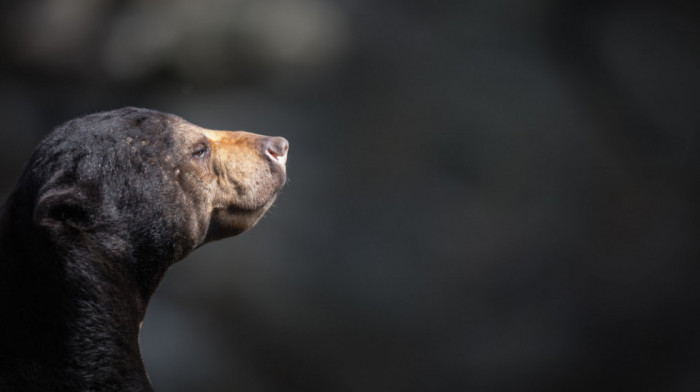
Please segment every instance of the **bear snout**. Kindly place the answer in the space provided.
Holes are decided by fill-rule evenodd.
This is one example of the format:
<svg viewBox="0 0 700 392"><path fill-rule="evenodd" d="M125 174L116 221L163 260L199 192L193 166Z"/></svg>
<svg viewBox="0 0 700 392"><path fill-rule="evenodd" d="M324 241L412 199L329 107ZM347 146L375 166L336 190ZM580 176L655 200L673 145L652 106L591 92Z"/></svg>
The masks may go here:
<svg viewBox="0 0 700 392"><path fill-rule="evenodd" d="M217 131L199 128L211 144L212 179L213 190L212 211L211 219L205 242L241 233L254 225L270 207L286 181L286 162L289 150L289 143L285 138L267 136L244 131Z"/></svg>
<svg viewBox="0 0 700 392"><path fill-rule="evenodd" d="M289 147L289 143L285 138L281 137L266 137L262 143L262 149L264 154L274 162L278 162L282 165L285 165L287 158L287 154Z"/></svg>

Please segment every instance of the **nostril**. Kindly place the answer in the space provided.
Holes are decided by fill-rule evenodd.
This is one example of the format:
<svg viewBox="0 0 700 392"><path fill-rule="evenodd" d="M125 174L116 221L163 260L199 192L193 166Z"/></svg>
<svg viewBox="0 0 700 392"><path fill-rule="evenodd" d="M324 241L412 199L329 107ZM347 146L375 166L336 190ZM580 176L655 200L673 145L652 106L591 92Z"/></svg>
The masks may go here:
<svg viewBox="0 0 700 392"><path fill-rule="evenodd" d="M266 143L267 151L275 157L285 156L289 148L289 143L285 138L281 137L273 137L268 140L268 143Z"/></svg>

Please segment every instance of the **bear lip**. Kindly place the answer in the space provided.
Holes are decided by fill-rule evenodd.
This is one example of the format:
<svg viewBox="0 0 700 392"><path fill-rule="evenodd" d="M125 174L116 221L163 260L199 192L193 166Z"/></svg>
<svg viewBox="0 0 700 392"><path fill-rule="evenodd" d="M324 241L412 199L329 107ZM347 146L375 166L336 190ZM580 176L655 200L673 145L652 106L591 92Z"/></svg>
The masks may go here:
<svg viewBox="0 0 700 392"><path fill-rule="evenodd" d="M284 168L286 164L287 158L287 151L285 150L283 154L278 154L271 150L272 149L268 149L265 151L265 155L273 162L275 162L279 164Z"/></svg>

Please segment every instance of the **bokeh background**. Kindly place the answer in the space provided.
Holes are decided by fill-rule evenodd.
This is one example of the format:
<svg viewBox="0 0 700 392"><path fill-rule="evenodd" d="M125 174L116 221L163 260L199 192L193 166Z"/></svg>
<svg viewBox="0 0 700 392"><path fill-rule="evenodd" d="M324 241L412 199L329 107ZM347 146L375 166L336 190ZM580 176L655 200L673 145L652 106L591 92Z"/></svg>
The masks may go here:
<svg viewBox="0 0 700 392"><path fill-rule="evenodd" d="M203 247L171 269L152 300L141 336L143 356L154 387L160 391L700 391L700 208L700 13L695 1L509 0L482 1L352 0L4 0L0 6L0 195L6 198L38 140L57 124L82 114L125 106L139 106L175 113L201 126L217 129L243 129L290 139L289 182L272 211L251 232Z"/></svg>

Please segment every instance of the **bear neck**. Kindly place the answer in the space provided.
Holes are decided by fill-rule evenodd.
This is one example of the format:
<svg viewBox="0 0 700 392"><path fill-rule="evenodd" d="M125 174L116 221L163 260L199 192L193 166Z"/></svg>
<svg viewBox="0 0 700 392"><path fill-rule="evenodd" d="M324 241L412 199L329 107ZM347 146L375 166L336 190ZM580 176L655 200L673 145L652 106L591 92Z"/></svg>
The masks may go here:
<svg viewBox="0 0 700 392"><path fill-rule="evenodd" d="M0 390L51 390L152 391L140 354L138 338L148 299L144 297L133 277L126 270L126 264L106 262L85 251L76 250L60 252L30 224L33 209L15 197L11 197L0 209L0 334Z"/></svg>

